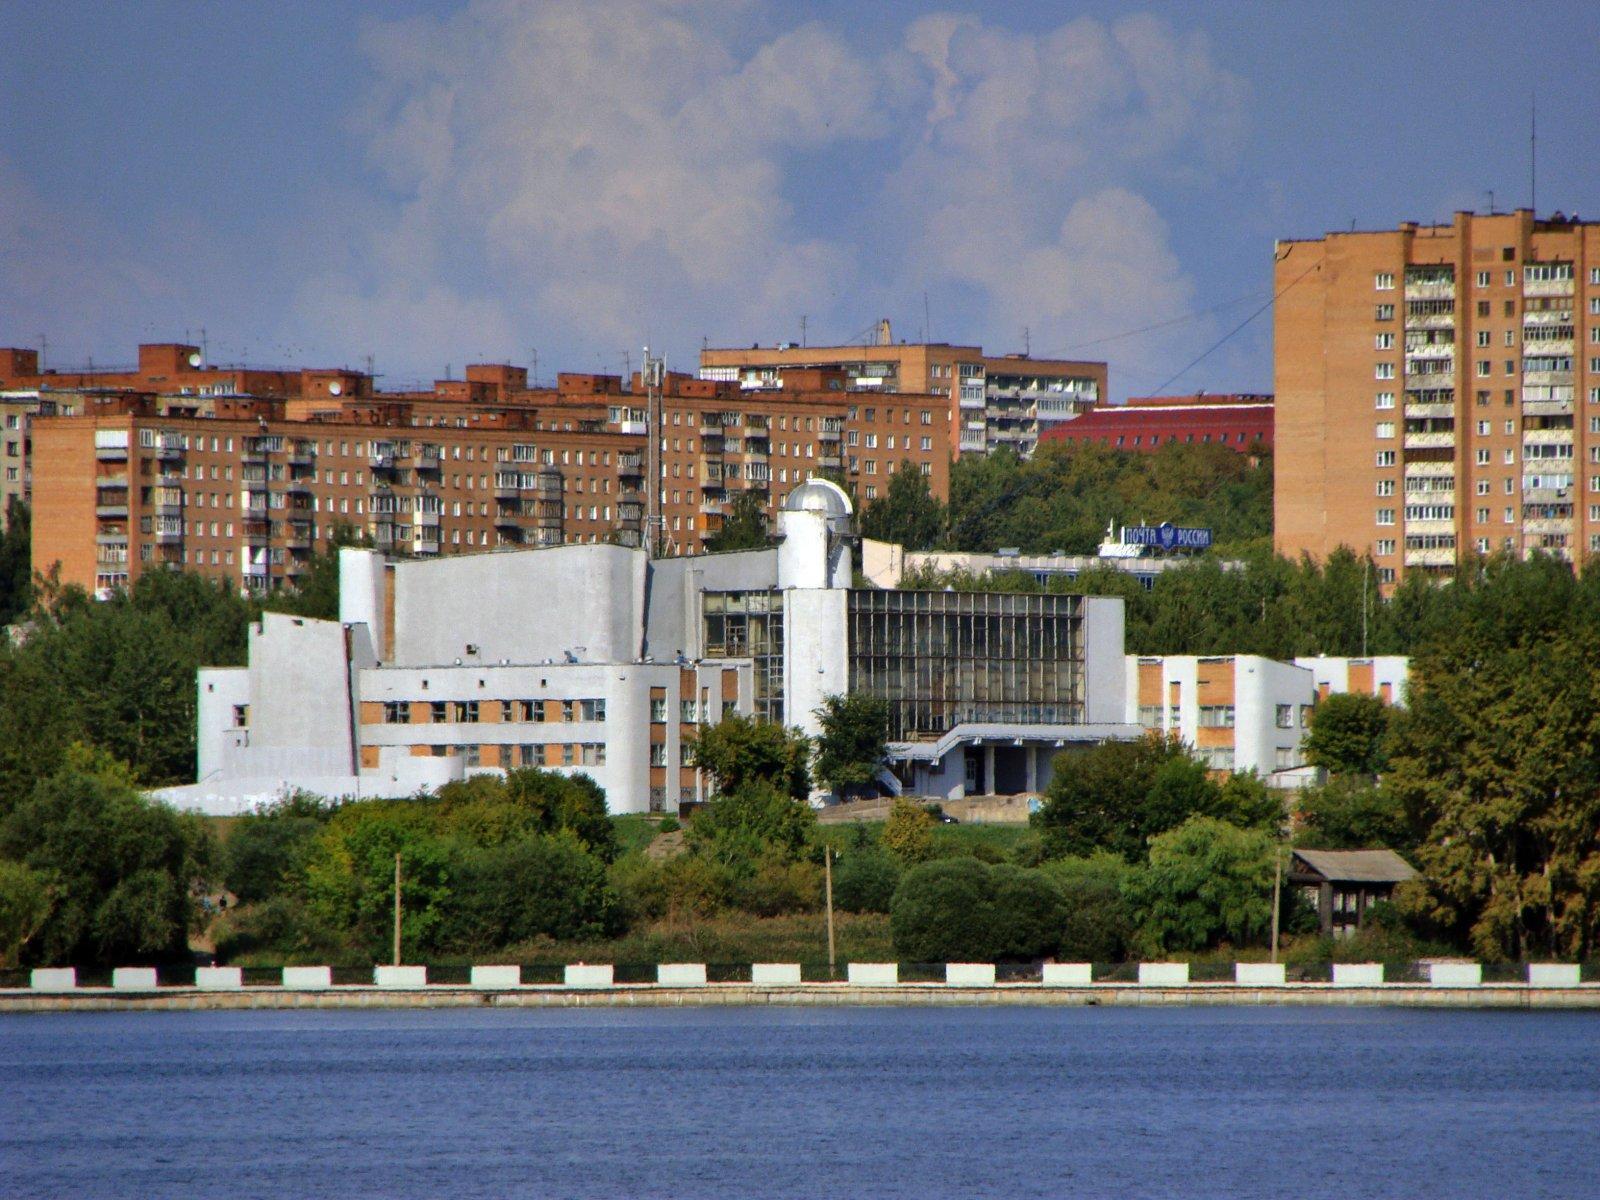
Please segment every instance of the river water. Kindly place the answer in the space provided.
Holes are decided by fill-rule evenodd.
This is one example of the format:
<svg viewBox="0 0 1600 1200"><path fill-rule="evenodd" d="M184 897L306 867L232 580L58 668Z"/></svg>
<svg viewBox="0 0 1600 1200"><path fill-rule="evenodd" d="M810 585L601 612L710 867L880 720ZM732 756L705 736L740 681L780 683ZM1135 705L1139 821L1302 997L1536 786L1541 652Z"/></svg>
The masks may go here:
<svg viewBox="0 0 1600 1200"><path fill-rule="evenodd" d="M7 1197L885 1197L1008 1196L1263 1197L1571 1197L1600 1195L1600 1014L1280 1008L760 1009L36 1014L0 1017L0 1195Z"/></svg>

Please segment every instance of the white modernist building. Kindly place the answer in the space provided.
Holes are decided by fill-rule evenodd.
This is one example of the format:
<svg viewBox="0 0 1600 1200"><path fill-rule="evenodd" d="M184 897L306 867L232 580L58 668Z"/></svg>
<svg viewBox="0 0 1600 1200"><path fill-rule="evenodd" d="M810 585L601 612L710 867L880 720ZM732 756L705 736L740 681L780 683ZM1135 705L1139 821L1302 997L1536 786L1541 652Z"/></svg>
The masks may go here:
<svg viewBox="0 0 1600 1200"><path fill-rule="evenodd" d="M1139 733L1125 721L1122 601L1074 596L882 591L850 587L850 502L837 486L814 479L789 493L771 549L653 560L643 550L609 545L576 545L398 562L372 550L341 550L340 620L326 621L269 613L250 632L247 667L203 669L199 675L197 783L161 792L172 803L213 813L240 812L298 787L328 796L405 796L478 772L528 766L590 775L604 788L612 811L668 811L705 796L706 781L684 758L685 745L699 727L734 712L819 731L816 711L828 696L859 689L885 698L891 710L891 787L954 798L967 792L1040 790L1060 747Z"/></svg>
<svg viewBox="0 0 1600 1200"><path fill-rule="evenodd" d="M1179 737L1216 771L1255 771L1276 786L1295 787L1309 781L1302 748L1316 701L1331 694L1354 692L1376 695L1387 703L1403 704L1409 659L1397 656L1368 658L1306 657L1288 663L1257 656L1127 656L1126 720Z"/></svg>

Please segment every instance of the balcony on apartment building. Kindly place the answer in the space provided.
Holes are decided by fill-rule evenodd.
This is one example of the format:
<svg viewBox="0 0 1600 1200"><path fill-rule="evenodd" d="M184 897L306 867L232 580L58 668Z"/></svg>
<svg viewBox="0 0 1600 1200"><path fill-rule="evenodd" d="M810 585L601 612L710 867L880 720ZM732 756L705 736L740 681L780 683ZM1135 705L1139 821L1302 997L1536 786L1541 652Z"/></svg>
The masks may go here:
<svg viewBox="0 0 1600 1200"><path fill-rule="evenodd" d="M1523 286L1523 296L1531 298L1552 298L1569 297L1574 295L1574 279L1570 274L1563 278L1549 279L1525 279Z"/></svg>
<svg viewBox="0 0 1600 1200"><path fill-rule="evenodd" d="M291 444L288 454L288 461L291 467L298 468L314 468L316 463L316 445L314 441L298 439Z"/></svg>
<svg viewBox="0 0 1600 1200"><path fill-rule="evenodd" d="M95 516L103 520L109 519L126 520L129 515L129 503L128 488L97 488Z"/></svg>
<svg viewBox="0 0 1600 1200"><path fill-rule="evenodd" d="M311 523L306 521L292 521L288 523L285 535L285 545L292 550L307 550L311 548L313 540Z"/></svg>
<svg viewBox="0 0 1600 1200"><path fill-rule="evenodd" d="M1422 269L1412 268L1405 271L1404 294L1407 301L1430 299L1455 299L1455 278L1452 270Z"/></svg>
<svg viewBox="0 0 1600 1200"><path fill-rule="evenodd" d="M419 444L413 447L412 457L414 466L417 471L435 473L442 471L443 456L441 447L433 444Z"/></svg>

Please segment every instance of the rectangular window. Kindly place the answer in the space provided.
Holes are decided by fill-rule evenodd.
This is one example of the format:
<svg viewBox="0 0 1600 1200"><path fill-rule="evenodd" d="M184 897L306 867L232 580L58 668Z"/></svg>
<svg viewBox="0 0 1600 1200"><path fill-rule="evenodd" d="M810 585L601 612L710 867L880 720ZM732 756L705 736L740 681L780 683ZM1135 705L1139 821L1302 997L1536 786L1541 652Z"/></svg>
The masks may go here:
<svg viewBox="0 0 1600 1200"><path fill-rule="evenodd" d="M1396 452L1393 450L1382 450L1377 452L1376 457L1376 466L1382 468L1396 466Z"/></svg>
<svg viewBox="0 0 1600 1200"><path fill-rule="evenodd" d="M1380 497L1393 496L1395 493L1395 481L1391 479L1379 479L1376 484L1376 495Z"/></svg>
<svg viewBox="0 0 1600 1200"><path fill-rule="evenodd" d="M1479 330L1476 335L1476 344L1480 347L1487 347L1490 343L1490 335L1488 330Z"/></svg>
<svg viewBox="0 0 1600 1200"><path fill-rule="evenodd" d="M1375 276L1375 290L1393 290L1395 287L1395 275L1391 272L1378 272Z"/></svg>
<svg viewBox="0 0 1600 1200"><path fill-rule="evenodd" d="M1235 720L1235 708L1231 705L1218 705L1208 706L1202 705L1199 709L1199 726L1205 728L1233 728Z"/></svg>
<svg viewBox="0 0 1600 1200"><path fill-rule="evenodd" d="M1375 378L1381 380L1389 380L1395 378L1395 367L1393 363L1381 362L1375 366Z"/></svg>
<svg viewBox="0 0 1600 1200"><path fill-rule="evenodd" d="M667 765L667 745L662 742L655 742L650 745L650 765L663 767Z"/></svg>
<svg viewBox="0 0 1600 1200"><path fill-rule="evenodd" d="M1375 407L1380 410L1392 410L1395 406L1395 393L1391 391L1377 392L1375 403Z"/></svg>
<svg viewBox="0 0 1600 1200"><path fill-rule="evenodd" d="M455 702L455 718L458 723L477 723L479 719L479 701Z"/></svg>
<svg viewBox="0 0 1600 1200"><path fill-rule="evenodd" d="M1396 541L1393 539L1378 539L1375 544L1376 546L1376 554L1379 556L1385 556L1394 554L1396 550Z"/></svg>
<svg viewBox="0 0 1600 1200"><path fill-rule="evenodd" d="M650 704L650 722L655 723L661 723L667 721L667 700L663 697L652 697Z"/></svg>
<svg viewBox="0 0 1600 1200"><path fill-rule="evenodd" d="M432 723L449 723L449 707L447 702L441 701L430 702L430 719Z"/></svg>
<svg viewBox="0 0 1600 1200"><path fill-rule="evenodd" d="M388 724L398 724L409 723L409 704L405 702L385 702L383 706L383 723Z"/></svg>
<svg viewBox="0 0 1600 1200"><path fill-rule="evenodd" d="M1381 303L1376 305L1375 312L1375 319L1379 321L1389 321L1394 319L1395 313L1395 307L1393 303Z"/></svg>
<svg viewBox="0 0 1600 1200"><path fill-rule="evenodd" d="M1380 526L1393 526L1395 523L1395 510L1391 508L1381 508L1377 510L1376 519L1376 524Z"/></svg>
<svg viewBox="0 0 1600 1200"><path fill-rule="evenodd" d="M1392 439L1395 435L1395 424L1392 422L1378 422L1375 426L1375 436L1379 439Z"/></svg>
<svg viewBox="0 0 1600 1200"><path fill-rule="evenodd" d="M1276 709L1276 727L1282 729L1289 729L1293 728L1294 705L1290 704L1277 704Z"/></svg>
<svg viewBox="0 0 1600 1200"><path fill-rule="evenodd" d="M1481 448L1475 451L1475 460L1477 465L1482 466L1486 466L1490 464L1490 451L1485 448Z"/></svg>
<svg viewBox="0 0 1600 1200"><path fill-rule="evenodd" d="M1381 332L1375 335L1375 348L1378 350L1389 350L1394 348L1395 341L1393 332Z"/></svg>

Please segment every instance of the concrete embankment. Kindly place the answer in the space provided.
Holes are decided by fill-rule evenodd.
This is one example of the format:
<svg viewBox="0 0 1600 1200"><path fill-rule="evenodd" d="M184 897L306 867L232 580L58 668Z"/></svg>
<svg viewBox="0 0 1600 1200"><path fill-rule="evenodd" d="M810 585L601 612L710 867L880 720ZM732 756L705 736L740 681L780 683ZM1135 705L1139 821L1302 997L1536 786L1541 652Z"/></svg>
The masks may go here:
<svg viewBox="0 0 1600 1200"><path fill-rule="evenodd" d="M741 1005L836 1006L1063 1006L1300 1005L1496 1009L1600 1009L1600 983L1557 988L1491 984L1460 988L1402 984L1344 987L1325 984L1291 984L1257 987L1228 983L1198 983L1170 987L1107 983L1076 987L1056 987L1030 983L964 987L940 983L860 986L836 982L764 987L743 982L699 986L619 985L602 989L539 985L500 989L429 985L413 988L346 986L310 989L247 987L225 991L188 987L164 987L146 991L85 987L64 992L0 989L0 1013L110 1011L220 1011L254 1009L683 1007Z"/></svg>

